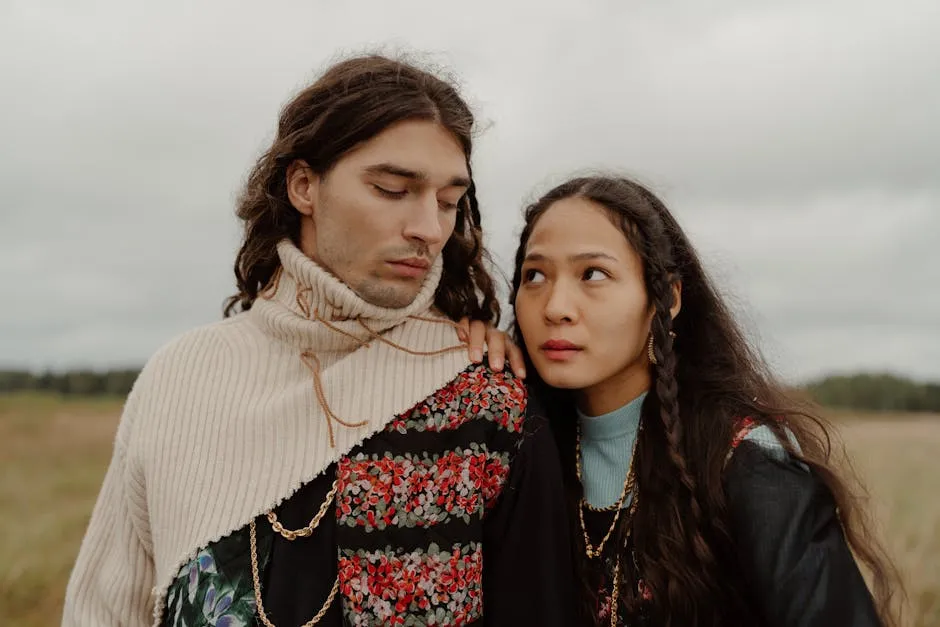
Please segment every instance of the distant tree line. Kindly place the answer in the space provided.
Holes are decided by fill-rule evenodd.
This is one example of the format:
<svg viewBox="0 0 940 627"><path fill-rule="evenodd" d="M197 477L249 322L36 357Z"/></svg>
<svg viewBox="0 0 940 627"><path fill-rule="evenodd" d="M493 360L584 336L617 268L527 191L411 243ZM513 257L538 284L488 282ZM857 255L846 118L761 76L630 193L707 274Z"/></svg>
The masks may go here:
<svg viewBox="0 0 940 627"><path fill-rule="evenodd" d="M830 376L806 385L803 389L817 402L828 407L876 411L925 412L940 412L940 383L922 383L890 374L857 374L853 375Z"/></svg>
<svg viewBox="0 0 940 627"><path fill-rule="evenodd" d="M15 392L31 391L57 393L63 395L90 396L127 396L139 373L139 369L102 371L84 370L73 370L61 372L48 371L40 373L16 370L0 370L0 394Z"/></svg>
<svg viewBox="0 0 940 627"><path fill-rule="evenodd" d="M905 378L888 374L857 374L851 375L829 376L800 387L819 403L828 407L873 411L940 412L940 383L921 383ZM30 391L48 392L66 395L97 396L126 396L130 390L139 373L139 369L125 369L105 371L81 370L36 373L16 370L0 370L0 394L13 392Z"/></svg>

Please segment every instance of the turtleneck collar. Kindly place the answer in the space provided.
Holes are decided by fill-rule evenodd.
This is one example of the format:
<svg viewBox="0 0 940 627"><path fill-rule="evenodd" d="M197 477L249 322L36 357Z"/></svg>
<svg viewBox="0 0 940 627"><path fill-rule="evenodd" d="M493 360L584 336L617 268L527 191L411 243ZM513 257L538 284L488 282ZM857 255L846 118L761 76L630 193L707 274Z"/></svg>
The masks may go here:
<svg viewBox="0 0 940 627"><path fill-rule="evenodd" d="M367 302L348 286L307 256L288 238L279 243L277 249L281 266L271 282L254 303L251 310L265 331L285 342L311 348L319 353L344 352L357 348L380 334L414 316L427 315L432 308L436 291L442 274L443 264L440 256L433 264L420 291L412 303L402 308L385 308Z"/></svg>
<svg viewBox="0 0 940 627"><path fill-rule="evenodd" d="M609 413L595 417L586 416L579 411L578 418L581 431L582 479L585 500L593 507L605 508L615 504L620 497L633 456L641 418L642 406L647 393L645 392L625 405ZM623 507L628 507L633 497L632 493L624 500Z"/></svg>
<svg viewBox="0 0 940 627"><path fill-rule="evenodd" d="M609 413L594 417L586 416L578 409L578 418L581 428L581 437L584 442L617 439L627 437L635 437L640 421L642 406L648 392L644 392L636 398L625 405Z"/></svg>
<svg viewBox="0 0 940 627"><path fill-rule="evenodd" d="M264 334L287 345L310 373L317 400L326 418L330 447L335 446L339 426L355 431L384 415L386 419L403 410L397 403L374 402L373 411L387 405L378 415L356 406L355 399L347 393L357 381L365 381L368 372L384 371L391 361L406 362L408 356L423 362L422 366L433 363L432 357L465 349L456 337L453 322L432 311L434 296L442 273L443 261L438 257L414 301L406 307L397 309L379 307L365 301L349 287L308 257L289 240L282 240L277 247L282 266L248 312ZM436 378L409 372L409 376L421 381L418 387L423 394L431 391L423 384Z"/></svg>

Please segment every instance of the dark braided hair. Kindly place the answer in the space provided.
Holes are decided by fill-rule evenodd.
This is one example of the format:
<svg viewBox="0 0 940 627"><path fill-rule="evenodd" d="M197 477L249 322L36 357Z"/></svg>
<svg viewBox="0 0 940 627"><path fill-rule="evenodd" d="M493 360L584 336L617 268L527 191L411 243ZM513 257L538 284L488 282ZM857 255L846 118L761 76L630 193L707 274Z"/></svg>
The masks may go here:
<svg viewBox="0 0 940 627"><path fill-rule="evenodd" d="M807 464L832 493L849 546L869 569L879 611L886 627L898 624L892 598L899 587L897 572L872 533L866 512L859 507L847 476L837 471L831 457L830 426L810 403L794 396L772 375L761 356L750 345L712 284L688 239L670 212L652 192L632 180L613 176L576 178L556 187L526 209L525 222L516 255L512 287L512 303L522 282L522 268L529 239L540 218L559 200L578 197L598 205L641 257L648 301L653 311L651 331L655 364L651 365L651 387L642 407L642 427L636 447L635 473L638 507L628 530L623 518L616 531L622 563L636 563L653 596L648 610L655 624L674 627L692 625L758 624L735 554L722 481L723 466L739 421L748 416L772 430L792 455ZM530 391L544 397L563 462L572 525L578 530L577 513L583 491L575 472L575 392L545 385L526 353ZM591 580L581 533L576 533L573 549L581 591L583 624L588 624L597 600L597 582ZM633 581L622 587L623 606L631 617L643 608ZM681 286L681 312L673 319L674 293ZM514 324L515 340L526 348L517 320ZM795 435L801 449L789 445L786 429ZM629 532L633 549L625 543Z"/></svg>
<svg viewBox="0 0 940 627"><path fill-rule="evenodd" d="M238 293L228 299L224 308L225 316L248 310L281 265L276 248L279 241L288 237L299 245L300 215L287 198L287 170L296 160L304 160L315 173L324 174L349 151L398 123L410 120L429 120L439 123L458 140L465 154L472 183L459 204L454 232L442 250L443 272L435 298L435 307L454 320L465 317L497 324L501 312L493 281L486 267L490 260L483 244L480 215L470 163L474 117L469 107L452 84L415 65L378 55L368 55L344 60L330 67L319 79L296 95L282 110L273 144L256 162L238 202L237 217L243 222L244 236L234 267Z"/></svg>

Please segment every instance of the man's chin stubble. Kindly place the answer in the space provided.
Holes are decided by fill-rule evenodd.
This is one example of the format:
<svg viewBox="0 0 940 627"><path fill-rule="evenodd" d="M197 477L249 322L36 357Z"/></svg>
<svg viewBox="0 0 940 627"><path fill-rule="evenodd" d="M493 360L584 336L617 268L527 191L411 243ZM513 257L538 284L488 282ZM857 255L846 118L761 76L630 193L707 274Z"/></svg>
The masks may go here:
<svg viewBox="0 0 940 627"><path fill-rule="evenodd" d="M412 304L417 296L417 291L413 291L401 289L397 289L393 286L372 283L374 284L365 284L353 289L363 300L375 306L392 309L399 309L404 308Z"/></svg>

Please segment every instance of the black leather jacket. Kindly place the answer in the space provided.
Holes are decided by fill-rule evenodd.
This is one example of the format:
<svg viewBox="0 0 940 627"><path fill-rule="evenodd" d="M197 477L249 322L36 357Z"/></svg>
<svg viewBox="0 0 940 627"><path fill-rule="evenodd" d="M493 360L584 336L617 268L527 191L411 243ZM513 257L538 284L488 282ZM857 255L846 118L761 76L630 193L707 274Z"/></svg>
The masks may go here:
<svg viewBox="0 0 940 627"><path fill-rule="evenodd" d="M726 468L726 489L733 533L744 580L749 583L754 606L762 615L765 624L774 627L873 627L881 625L870 593L847 544L829 491L809 470L785 454L776 455L755 443L744 441L737 448Z"/></svg>

